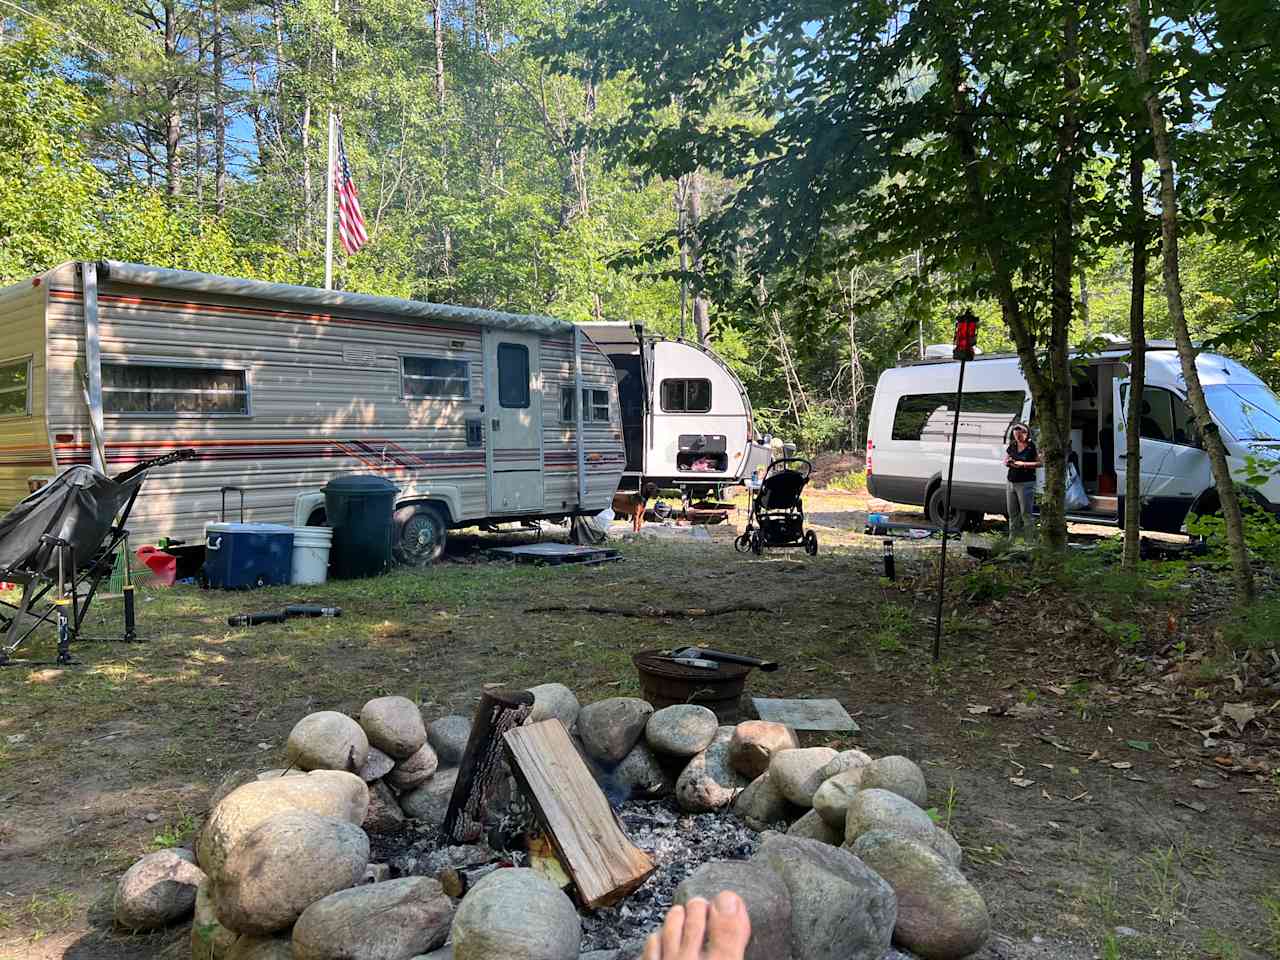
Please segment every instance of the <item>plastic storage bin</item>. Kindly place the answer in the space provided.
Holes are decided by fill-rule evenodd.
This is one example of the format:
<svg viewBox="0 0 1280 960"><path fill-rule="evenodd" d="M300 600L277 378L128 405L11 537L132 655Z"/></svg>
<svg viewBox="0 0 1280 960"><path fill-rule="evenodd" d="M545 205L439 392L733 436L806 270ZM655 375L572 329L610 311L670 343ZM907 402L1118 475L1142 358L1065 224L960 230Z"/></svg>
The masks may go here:
<svg viewBox="0 0 1280 960"><path fill-rule="evenodd" d="M327 522L333 530L333 539L330 555L330 574L335 580L375 576L385 572L392 563L393 511L399 490L393 483L375 475L350 474L333 478L322 490L325 496Z"/></svg>
<svg viewBox="0 0 1280 960"><path fill-rule="evenodd" d="M289 583L292 568L294 529L283 525L228 522L219 522L206 525L205 543L206 553L204 572L211 587L222 589L240 589Z"/></svg>

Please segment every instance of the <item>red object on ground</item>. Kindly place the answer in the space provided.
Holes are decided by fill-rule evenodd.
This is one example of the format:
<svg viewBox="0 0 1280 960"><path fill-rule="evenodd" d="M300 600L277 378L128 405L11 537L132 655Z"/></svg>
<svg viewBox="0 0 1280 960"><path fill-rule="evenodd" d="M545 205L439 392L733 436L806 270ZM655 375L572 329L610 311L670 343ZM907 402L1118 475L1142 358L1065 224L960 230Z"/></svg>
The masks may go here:
<svg viewBox="0 0 1280 960"><path fill-rule="evenodd" d="M140 561L146 565L153 573L157 581L166 586L171 586L176 582L177 564L177 558L151 545L145 545L138 548L136 553Z"/></svg>

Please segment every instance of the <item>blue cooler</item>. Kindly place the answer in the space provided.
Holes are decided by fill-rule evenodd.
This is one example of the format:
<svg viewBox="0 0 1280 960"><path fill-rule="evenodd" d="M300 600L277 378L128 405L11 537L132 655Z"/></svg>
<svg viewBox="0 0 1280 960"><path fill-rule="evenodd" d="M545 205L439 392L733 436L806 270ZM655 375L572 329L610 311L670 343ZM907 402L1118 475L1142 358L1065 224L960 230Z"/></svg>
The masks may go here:
<svg viewBox="0 0 1280 960"><path fill-rule="evenodd" d="M273 524L230 522L207 523L205 535L206 556L204 570L210 587L224 589L239 589L289 584L291 573L294 533L291 527Z"/></svg>

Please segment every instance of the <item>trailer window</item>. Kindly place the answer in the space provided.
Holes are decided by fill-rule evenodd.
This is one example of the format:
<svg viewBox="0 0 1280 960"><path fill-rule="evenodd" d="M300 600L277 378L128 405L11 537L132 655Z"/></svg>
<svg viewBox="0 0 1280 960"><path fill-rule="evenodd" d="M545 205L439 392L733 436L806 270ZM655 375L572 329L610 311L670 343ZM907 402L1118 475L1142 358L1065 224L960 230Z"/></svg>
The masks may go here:
<svg viewBox="0 0 1280 960"><path fill-rule="evenodd" d="M663 412L704 413L711 409L711 382L706 379L664 379L661 383L661 401Z"/></svg>
<svg viewBox="0 0 1280 960"><path fill-rule="evenodd" d="M0 417L22 417L30 414L30 358L0 362Z"/></svg>
<svg viewBox="0 0 1280 960"><path fill-rule="evenodd" d="M576 418L575 416L574 399L575 388L571 386L562 386L560 390L560 420L563 422L575 422Z"/></svg>
<svg viewBox="0 0 1280 960"><path fill-rule="evenodd" d="M591 390L584 390L584 410L590 413L588 419L593 422L610 422L609 397L607 390Z"/></svg>
<svg viewBox="0 0 1280 960"><path fill-rule="evenodd" d="M103 363L102 368L103 396L103 412L114 414L148 414L245 415L249 414L249 400L245 370L178 366Z"/></svg>
<svg viewBox="0 0 1280 960"><path fill-rule="evenodd" d="M522 344L499 343L496 350L499 403L503 408L528 408L530 401L530 365L528 348Z"/></svg>
<svg viewBox="0 0 1280 960"><path fill-rule="evenodd" d="M959 439L1004 442L1010 427L1021 416L1025 400L1025 391L977 391L964 393L961 403L960 425L957 435ZM954 416L955 393L908 395L900 397L896 408L891 439L910 441L935 440L950 441Z"/></svg>
<svg viewBox="0 0 1280 960"><path fill-rule="evenodd" d="M402 362L403 396L408 399L439 398L470 399L469 363L464 360L426 356L404 356Z"/></svg>

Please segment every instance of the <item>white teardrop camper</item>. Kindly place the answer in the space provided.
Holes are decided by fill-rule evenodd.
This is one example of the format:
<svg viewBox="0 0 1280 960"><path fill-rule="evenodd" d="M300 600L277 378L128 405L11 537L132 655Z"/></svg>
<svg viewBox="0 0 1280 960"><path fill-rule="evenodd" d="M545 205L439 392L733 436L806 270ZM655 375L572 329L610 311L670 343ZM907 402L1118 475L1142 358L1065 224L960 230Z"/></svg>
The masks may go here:
<svg viewBox="0 0 1280 960"><path fill-rule="evenodd" d="M398 486L395 552L403 562L422 563L439 556L449 527L597 513L609 505L624 469L624 449L614 370L606 356L572 324L552 318L308 288L115 262L69 263L0 291L0 509L7 509L44 478L76 463L91 463L108 474L179 447L195 448L199 459L155 472L133 511L130 526L136 544L164 536L197 543L207 522L218 518L225 488L234 488L228 504L236 509L242 492L245 520L300 525L324 523L322 487L335 475L354 472L382 475Z"/></svg>
<svg viewBox="0 0 1280 960"><path fill-rule="evenodd" d="M714 352L696 343L647 335L641 325L618 322L598 322L579 325L613 364L617 378L627 462L620 489L637 490L649 480L664 488L678 488L690 497L720 494L724 488L738 483L769 463L769 448L756 438L750 401L740 380Z"/></svg>

